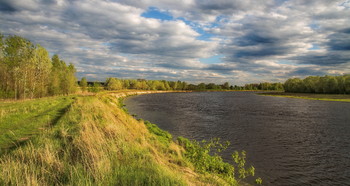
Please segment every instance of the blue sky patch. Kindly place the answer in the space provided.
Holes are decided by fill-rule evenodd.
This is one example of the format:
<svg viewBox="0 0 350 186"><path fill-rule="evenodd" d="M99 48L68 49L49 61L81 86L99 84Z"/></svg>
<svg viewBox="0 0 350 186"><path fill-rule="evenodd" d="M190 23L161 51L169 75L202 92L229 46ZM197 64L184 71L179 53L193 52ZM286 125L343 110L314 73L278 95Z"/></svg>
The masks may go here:
<svg viewBox="0 0 350 186"><path fill-rule="evenodd" d="M211 37L215 36L214 35L205 31L202 26L190 21L186 20L187 19L180 17L182 18L178 18L178 20L180 20L184 22L185 24L189 26L198 33L201 35L197 37L195 38L199 40L209 41ZM218 25L215 22L215 24L213 23L214 24L209 27L213 27Z"/></svg>
<svg viewBox="0 0 350 186"><path fill-rule="evenodd" d="M312 44L312 47L308 49L311 50L319 50L320 49L319 45L315 44Z"/></svg>
<svg viewBox="0 0 350 186"><path fill-rule="evenodd" d="M169 12L160 10L159 8L155 7L149 7L147 11L141 14L142 17L158 19L163 21L166 20L175 20L175 19ZM208 33L201 28L201 26L193 22L189 21L182 17L180 17L176 19L182 21L186 24L190 26L194 30L201 35L196 38L196 39L200 40L209 41L212 36L213 38L213 34ZM213 23L210 27L218 26L217 25L216 23Z"/></svg>
<svg viewBox="0 0 350 186"><path fill-rule="evenodd" d="M169 13L165 11L161 11L161 10L155 7L149 7L147 11L141 14L142 17L151 18L162 20L172 20L174 19L172 15Z"/></svg>
<svg viewBox="0 0 350 186"><path fill-rule="evenodd" d="M207 64L214 64L219 63L221 62L221 58L222 58L225 56L221 54L218 55L215 55L211 57L207 58L200 58L200 60L199 58L200 62Z"/></svg>

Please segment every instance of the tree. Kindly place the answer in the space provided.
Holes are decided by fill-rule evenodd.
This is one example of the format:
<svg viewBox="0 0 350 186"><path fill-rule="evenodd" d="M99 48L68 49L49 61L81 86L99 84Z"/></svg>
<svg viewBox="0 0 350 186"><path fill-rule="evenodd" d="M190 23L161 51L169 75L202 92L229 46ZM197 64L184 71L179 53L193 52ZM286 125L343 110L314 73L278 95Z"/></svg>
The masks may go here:
<svg viewBox="0 0 350 186"><path fill-rule="evenodd" d="M163 82L161 81L156 80L154 81L154 85L157 91L158 90L166 90L166 87L165 87Z"/></svg>
<svg viewBox="0 0 350 186"><path fill-rule="evenodd" d="M345 86L344 90L345 88L345 93L348 94L350 94L350 75L345 75L344 78L344 88Z"/></svg>
<svg viewBox="0 0 350 186"><path fill-rule="evenodd" d="M323 77L314 76L310 76L302 80L298 79L300 78L289 79L284 83L284 87L286 92L293 92L320 93L347 93L347 89L349 89L350 84L347 84L347 77L350 75L336 76L329 76L327 75Z"/></svg>
<svg viewBox="0 0 350 186"><path fill-rule="evenodd" d="M218 89L218 86L214 83L210 83L206 85L206 89Z"/></svg>
<svg viewBox="0 0 350 186"><path fill-rule="evenodd" d="M310 93L315 93L317 88L317 84L319 80L319 77L311 76L308 77L303 80L303 83L305 87L305 92Z"/></svg>
<svg viewBox="0 0 350 186"><path fill-rule="evenodd" d="M129 85L130 89L136 89L136 85L138 81L134 79L130 80L129 81L130 87Z"/></svg>
<svg viewBox="0 0 350 186"><path fill-rule="evenodd" d="M57 54L56 54L52 56L52 67L51 71L50 80L49 91L50 95L58 95L62 92L60 88L61 74L61 69L62 69L61 65L60 60Z"/></svg>
<svg viewBox="0 0 350 186"><path fill-rule="evenodd" d="M119 80L115 78L107 78L106 82L107 90L119 90L123 88L122 82Z"/></svg>
<svg viewBox="0 0 350 186"><path fill-rule="evenodd" d="M67 66L65 62L62 59L60 62L61 68L59 72L60 86L60 90L62 90L62 94L68 95L76 91L76 83L77 81L75 75L76 70L73 64L71 64Z"/></svg>
<svg viewBox="0 0 350 186"><path fill-rule="evenodd" d="M188 84L186 82L182 82L182 89L180 90L188 90Z"/></svg>
<svg viewBox="0 0 350 186"><path fill-rule="evenodd" d="M177 81L177 90L184 90L184 87L182 82L181 81Z"/></svg>
<svg viewBox="0 0 350 186"><path fill-rule="evenodd" d="M273 90L285 90L283 88L283 84L281 83L275 83L275 89Z"/></svg>
<svg viewBox="0 0 350 186"><path fill-rule="evenodd" d="M101 89L101 84L100 83L95 81L93 84L93 86L89 88L90 90L88 91L96 93L100 91Z"/></svg>
<svg viewBox="0 0 350 186"><path fill-rule="evenodd" d="M147 84L149 88L149 90L156 90L156 86L155 81L151 80L150 80L146 82L148 83Z"/></svg>
<svg viewBox="0 0 350 186"><path fill-rule="evenodd" d="M345 94L346 92L345 87L346 89L345 84L345 76L337 76L336 78L338 83L337 92L340 94Z"/></svg>
<svg viewBox="0 0 350 186"><path fill-rule="evenodd" d="M123 80L123 88L129 89L130 87L130 81L128 80Z"/></svg>
<svg viewBox="0 0 350 186"><path fill-rule="evenodd" d="M163 85L164 83L165 90L170 90L171 89L169 84L168 81L162 80Z"/></svg>
<svg viewBox="0 0 350 186"><path fill-rule="evenodd" d="M5 38L4 36L0 34L0 96L3 98L10 98L21 99L41 97L47 96L48 94L53 95L63 94L63 90L67 89L69 94L75 92L75 85L76 81L75 76L75 69L73 65L67 67L64 62L59 59L58 55L54 55L51 62L49 54L45 48L39 45L34 45L28 40L19 36L9 36Z"/></svg>
<svg viewBox="0 0 350 186"><path fill-rule="evenodd" d="M305 90L304 87L303 83L301 82L304 82L300 79L298 78L294 78L292 79L288 79L284 84L284 88L286 92L303 92Z"/></svg>
<svg viewBox="0 0 350 186"><path fill-rule="evenodd" d="M35 47L30 41L26 39L19 36L8 36L5 40L4 56L5 58L4 60L6 68L7 73L6 86L7 91L12 90L14 91L14 99L22 98L26 98L28 90L28 80L30 67L31 65L29 64L32 60Z"/></svg>
<svg viewBox="0 0 350 186"><path fill-rule="evenodd" d="M81 80L79 85L80 85L82 92L85 92L87 89L87 80L84 76Z"/></svg>
<svg viewBox="0 0 350 186"><path fill-rule="evenodd" d="M222 87L224 89L230 89L230 86L228 82L225 82Z"/></svg>
<svg viewBox="0 0 350 186"><path fill-rule="evenodd" d="M35 49L33 61L32 74L31 73L30 77L34 77L29 83L33 82L32 83L30 87L31 93L31 98L38 97L42 97L47 96L48 92L48 87L49 83L48 80L50 76L52 65L49 55L49 54L46 49L42 47L39 45L37 45L36 49Z"/></svg>
<svg viewBox="0 0 350 186"><path fill-rule="evenodd" d="M338 93L338 83L336 78L332 76L325 76L325 80L324 91L322 92L327 93Z"/></svg>
<svg viewBox="0 0 350 186"><path fill-rule="evenodd" d="M6 62L5 53L5 40L4 36L0 33L0 97L2 98L6 98L10 96L11 92L10 85L9 86L10 78L10 74L8 70L8 66Z"/></svg>
<svg viewBox="0 0 350 186"><path fill-rule="evenodd" d="M177 90L178 86L178 83L173 81L169 82L169 85L172 90Z"/></svg>
<svg viewBox="0 0 350 186"><path fill-rule="evenodd" d="M69 89L68 94L72 94L72 93L76 92L77 84L77 79L75 75L76 71L75 67L71 62L70 65L68 67L68 72L69 76L67 77L68 79L68 85Z"/></svg>
<svg viewBox="0 0 350 186"><path fill-rule="evenodd" d="M205 83L201 83L197 85L199 86L197 87L199 90L203 90L207 88L206 87Z"/></svg>
<svg viewBox="0 0 350 186"><path fill-rule="evenodd" d="M140 80L142 81L138 81L137 84L136 88L139 89L144 90L148 90L149 88L148 84L147 84L146 80Z"/></svg>

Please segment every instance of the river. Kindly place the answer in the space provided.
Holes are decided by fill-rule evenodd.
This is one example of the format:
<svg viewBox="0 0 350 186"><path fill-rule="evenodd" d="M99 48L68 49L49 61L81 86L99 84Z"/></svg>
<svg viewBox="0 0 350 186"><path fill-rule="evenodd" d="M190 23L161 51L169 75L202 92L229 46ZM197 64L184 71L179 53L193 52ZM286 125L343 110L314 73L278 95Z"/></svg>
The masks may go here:
<svg viewBox="0 0 350 186"><path fill-rule="evenodd" d="M168 131L175 136L182 136L192 139L200 140L218 137L224 141L229 140L231 144L223 156L227 161L231 154L234 150L246 150L249 163L253 164L256 169L256 175L263 178L264 185L350 185L350 103L310 100L256 95L252 92L194 92L192 93L175 93L151 94L136 96L126 99L125 103L130 113L156 124L162 129Z"/></svg>

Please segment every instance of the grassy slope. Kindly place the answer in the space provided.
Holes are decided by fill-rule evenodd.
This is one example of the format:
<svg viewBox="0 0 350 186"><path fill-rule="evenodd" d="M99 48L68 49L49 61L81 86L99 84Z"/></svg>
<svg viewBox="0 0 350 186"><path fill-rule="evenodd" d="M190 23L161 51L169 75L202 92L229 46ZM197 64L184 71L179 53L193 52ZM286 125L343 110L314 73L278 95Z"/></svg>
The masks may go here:
<svg viewBox="0 0 350 186"><path fill-rule="evenodd" d="M208 185L226 184L216 176L208 174L198 174L193 171L193 165L182 157L183 149L172 141L167 146L157 139L155 135L150 133L142 121L137 121L118 107L118 100L112 95L77 97L64 113L59 117L37 136L32 138L30 142L2 155L0 161L0 185L51 185L55 184L82 185ZM1 106L10 108L10 104Z"/></svg>
<svg viewBox="0 0 350 186"><path fill-rule="evenodd" d="M346 102L350 102L350 95L346 94L321 94L303 93L293 93L275 92L271 92L267 93L259 93L259 95L273 96L282 97L295 98L306 99L315 100L332 101L337 101Z"/></svg>

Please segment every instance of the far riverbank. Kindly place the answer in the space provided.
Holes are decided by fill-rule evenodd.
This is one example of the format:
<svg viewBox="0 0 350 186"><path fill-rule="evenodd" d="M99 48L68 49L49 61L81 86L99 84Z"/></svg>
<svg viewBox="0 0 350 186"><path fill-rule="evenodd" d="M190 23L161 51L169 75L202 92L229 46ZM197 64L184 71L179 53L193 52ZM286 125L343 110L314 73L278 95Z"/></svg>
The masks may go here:
<svg viewBox="0 0 350 186"><path fill-rule="evenodd" d="M350 95L348 94L324 94L306 93L295 93L277 92L269 92L265 93L258 93L258 95L269 96L285 97L290 98L308 99L313 100L331 101L350 102Z"/></svg>

